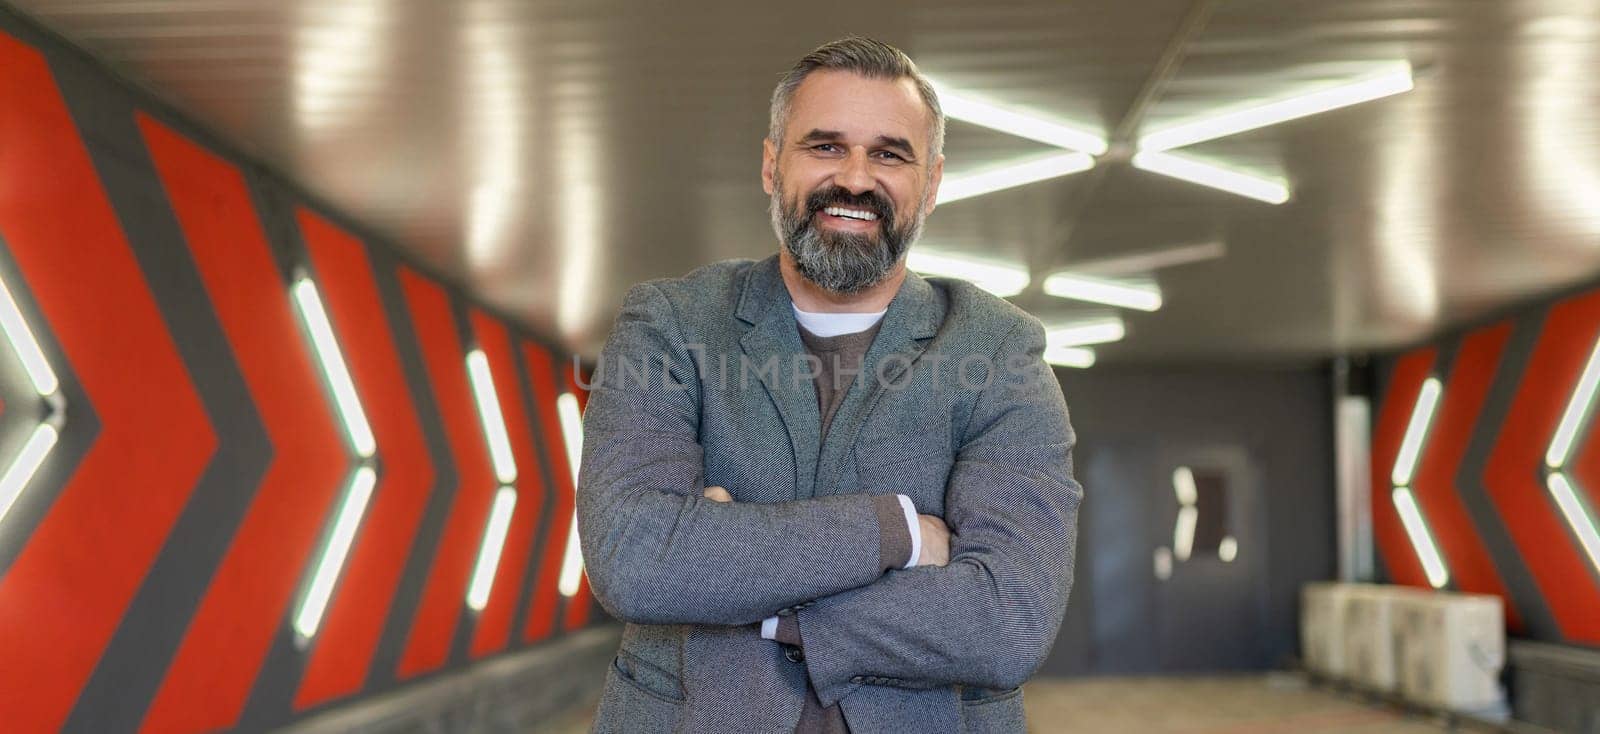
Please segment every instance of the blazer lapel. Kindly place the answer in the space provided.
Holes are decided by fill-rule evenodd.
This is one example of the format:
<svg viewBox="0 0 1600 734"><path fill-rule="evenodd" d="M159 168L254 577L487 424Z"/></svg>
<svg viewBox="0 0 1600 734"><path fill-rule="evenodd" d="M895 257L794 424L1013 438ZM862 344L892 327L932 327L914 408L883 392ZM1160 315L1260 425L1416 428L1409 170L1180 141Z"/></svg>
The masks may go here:
<svg viewBox="0 0 1600 734"><path fill-rule="evenodd" d="M919 275L908 271L907 275L884 317L883 326L863 359L862 370L848 389L844 401L833 418L828 435L822 444L816 479L816 493L821 494L836 494L841 488L835 485L846 454L856 442L856 436L881 394L887 387L909 378L906 374L925 350L928 340L936 335L943 313L943 305L935 289Z"/></svg>
<svg viewBox="0 0 1600 734"><path fill-rule="evenodd" d="M777 408L786 429L795 460L796 471L795 498L812 497L819 451L821 422L814 382L799 378L794 359L805 352L792 311L792 301L778 271L777 255L751 266L735 315L753 326L739 341L748 364L738 366L741 388L752 373L758 375L761 383Z"/></svg>

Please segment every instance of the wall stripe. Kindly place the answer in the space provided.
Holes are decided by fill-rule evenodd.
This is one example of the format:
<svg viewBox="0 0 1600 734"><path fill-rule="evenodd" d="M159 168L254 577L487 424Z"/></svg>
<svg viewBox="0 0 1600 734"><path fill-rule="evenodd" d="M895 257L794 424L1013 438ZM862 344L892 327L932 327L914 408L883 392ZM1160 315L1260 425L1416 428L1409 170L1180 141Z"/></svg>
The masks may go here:
<svg viewBox="0 0 1600 734"><path fill-rule="evenodd" d="M470 573L497 485L466 375L465 356L449 295L439 286L407 268L401 268L400 278L458 472L457 489L404 654L399 662L399 677L408 678L440 668L449 658L465 601Z"/></svg>
<svg viewBox="0 0 1600 734"><path fill-rule="evenodd" d="M581 576L577 593L569 600L563 626L565 630L570 631L582 628L589 622L592 597L586 572ZM562 371L566 390L575 395L578 401L580 414L586 409L589 393L578 382L575 365L569 364Z"/></svg>
<svg viewBox="0 0 1600 734"><path fill-rule="evenodd" d="M305 243L319 276L328 284L329 311L341 340L350 347L347 355L377 438L381 471L369 516L358 539L347 571L311 653L310 661L293 705L297 710L358 691L367 674L390 605L434 481L434 469L391 335L372 270L363 243L307 210L297 215Z"/></svg>
<svg viewBox="0 0 1600 734"><path fill-rule="evenodd" d="M1395 583L1430 588L1425 571L1409 539L1391 499L1392 482L1391 476L1408 423L1424 382L1433 372L1438 351L1431 347L1407 353L1398 360L1390 377L1387 391L1380 406L1373 432L1373 450L1371 455L1373 535L1389 578Z"/></svg>
<svg viewBox="0 0 1600 734"><path fill-rule="evenodd" d="M1497 595L1506 600L1506 613L1513 626L1521 626L1517 611L1469 517L1456 484L1455 471L1464 458L1470 438L1511 332L1510 323L1502 323L1467 335L1453 357L1429 443L1424 448L1413 484L1417 499L1430 523L1451 574L1454 587L1467 592Z"/></svg>
<svg viewBox="0 0 1600 734"><path fill-rule="evenodd" d="M508 644L524 576L528 568L535 532L544 503L545 491L539 466L540 457L534 447L530 421L525 410L511 338L505 326L478 309L472 309L470 316L474 334L490 365L518 471L516 486L518 498L488 605L480 612L471 647L471 655L475 658L503 650Z"/></svg>
<svg viewBox="0 0 1600 734"><path fill-rule="evenodd" d="M1551 307L1485 469L1484 481L1562 635L1569 640L1600 645L1600 585L1544 488L1542 471L1546 449L1600 330L1600 291L1568 298Z"/></svg>
<svg viewBox="0 0 1600 734"><path fill-rule="evenodd" d="M0 171L0 227L18 267L102 424L91 448L0 581L0 659L12 662L0 667L0 721L18 732L60 729L215 449L218 441L71 119L41 54L5 35L0 37Z"/></svg>
<svg viewBox="0 0 1600 734"><path fill-rule="evenodd" d="M563 383L550 353L535 343L523 341L522 352L533 390L540 428L545 440L546 451L556 502L551 511L551 528L544 543L543 556L537 577L538 583L528 615L523 624L523 641L530 642L545 639L556 629L557 620L563 618L567 606L557 588L561 567L567 544L567 537L575 507L575 497L565 443L556 406L557 389Z"/></svg>
<svg viewBox="0 0 1600 734"><path fill-rule="evenodd" d="M279 273L260 228L238 213L251 211L244 181L231 166L145 117L140 123L196 260L271 439L273 459L184 638L141 728L148 732L202 731L233 726L237 722L274 640L282 635L327 517L353 466L303 330L294 313L287 280Z"/></svg>

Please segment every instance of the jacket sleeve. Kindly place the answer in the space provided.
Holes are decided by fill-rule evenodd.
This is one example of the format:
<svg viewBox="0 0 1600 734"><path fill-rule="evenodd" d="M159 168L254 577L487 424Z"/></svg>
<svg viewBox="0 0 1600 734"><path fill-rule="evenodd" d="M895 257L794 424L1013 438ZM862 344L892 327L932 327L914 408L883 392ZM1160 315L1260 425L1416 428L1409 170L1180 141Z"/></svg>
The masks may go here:
<svg viewBox="0 0 1600 734"><path fill-rule="evenodd" d="M697 368L677 326L672 305L658 287L646 283L631 289L604 349L584 416L584 440L576 503L580 542L591 588L604 608L617 618L634 623L739 625L757 622L782 608L870 583L882 575L880 513L873 496L834 496L782 503L716 502L703 497L703 452L698 440L700 395Z"/></svg>
<svg viewBox="0 0 1600 734"><path fill-rule="evenodd" d="M1060 386L1041 358L1045 334L1036 322L1015 327L995 356L995 378L980 394L946 489L946 521L952 530L950 564L891 571L873 584L814 601L795 614L808 673L823 705L831 705L863 683L919 687L958 685L1003 689L1018 687L1032 675L1049 651L1061 623L1072 582L1077 518L1083 490L1072 477L1071 450L1074 440Z"/></svg>

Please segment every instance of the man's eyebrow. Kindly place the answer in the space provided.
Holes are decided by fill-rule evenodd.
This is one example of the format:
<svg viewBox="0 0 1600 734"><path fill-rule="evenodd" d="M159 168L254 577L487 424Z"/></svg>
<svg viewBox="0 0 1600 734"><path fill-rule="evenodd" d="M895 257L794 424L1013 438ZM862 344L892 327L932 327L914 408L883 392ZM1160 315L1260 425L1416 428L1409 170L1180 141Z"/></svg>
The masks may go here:
<svg viewBox="0 0 1600 734"><path fill-rule="evenodd" d="M813 129L797 141L802 143L832 140L837 140L845 136L839 131L817 129Z"/></svg>

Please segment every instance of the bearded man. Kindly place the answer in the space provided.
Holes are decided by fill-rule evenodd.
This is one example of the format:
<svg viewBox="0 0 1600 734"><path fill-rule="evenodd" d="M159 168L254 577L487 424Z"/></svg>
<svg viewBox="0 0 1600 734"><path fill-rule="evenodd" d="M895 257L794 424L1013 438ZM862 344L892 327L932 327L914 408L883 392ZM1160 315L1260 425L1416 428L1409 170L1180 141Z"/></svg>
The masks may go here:
<svg viewBox="0 0 1600 734"><path fill-rule="evenodd" d="M1022 686L1046 657L1062 620L1071 584L1081 489L1071 474L1072 431L1059 385L1041 359L1045 334L1037 319L961 280L924 279L907 271L904 257L933 209L942 173L944 121L935 91L903 52L875 40L852 37L822 46L797 62L775 89L761 169L779 252L763 261L727 261L631 288L600 360L586 415L577 508L583 553L593 593L610 613L627 623L594 723L599 732L1022 732Z"/></svg>

